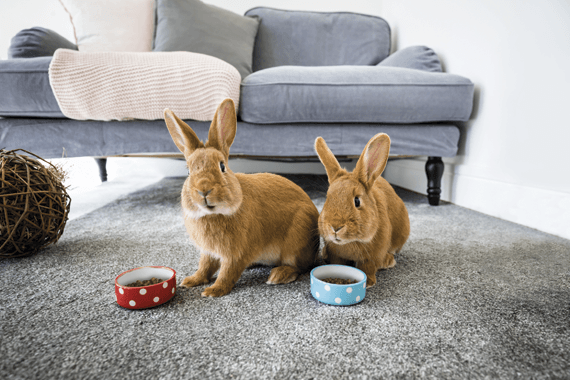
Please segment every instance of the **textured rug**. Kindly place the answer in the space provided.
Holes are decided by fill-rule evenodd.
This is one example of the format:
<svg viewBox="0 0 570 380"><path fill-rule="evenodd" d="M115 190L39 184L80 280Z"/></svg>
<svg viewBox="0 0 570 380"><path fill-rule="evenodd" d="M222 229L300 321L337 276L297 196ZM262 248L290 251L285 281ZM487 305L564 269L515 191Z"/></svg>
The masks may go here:
<svg viewBox="0 0 570 380"><path fill-rule="evenodd" d="M115 303L114 278L124 270L145 265L164 265L176 269L179 281L196 270L199 256L186 237L179 201L183 178L169 178L68 223L59 243L31 257L0 261L0 379L124 378L131 379L231 379L366 379L389 378L570 378L570 241L445 203L435 208L428 205L425 197L397 188L409 210L412 235L398 256L396 268L377 272L378 285L369 289L363 302L349 307L324 305L311 297L308 272L290 285L265 285L270 268L259 267L246 270L230 294L216 300L199 296L204 287L178 290L173 300L156 308L136 311L122 308ZM304 188L320 208L328 185L324 176L288 176Z"/></svg>

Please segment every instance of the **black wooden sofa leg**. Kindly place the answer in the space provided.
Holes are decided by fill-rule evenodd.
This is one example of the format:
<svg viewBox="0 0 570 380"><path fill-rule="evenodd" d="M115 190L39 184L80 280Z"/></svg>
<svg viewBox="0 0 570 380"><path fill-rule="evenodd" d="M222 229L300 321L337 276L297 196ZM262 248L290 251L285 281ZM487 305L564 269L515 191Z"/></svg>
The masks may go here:
<svg viewBox="0 0 570 380"><path fill-rule="evenodd" d="M441 157L435 157L429 156L425 166L425 170L427 175L428 183L428 187L427 192L429 204L436 207L439 203L441 190L441 181L444 169L444 164Z"/></svg>
<svg viewBox="0 0 570 380"><path fill-rule="evenodd" d="M102 182L106 182L107 180L107 176L106 165L107 159L105 158L95 158L95 159L97 163L98 164L100 177Z"/></svg>

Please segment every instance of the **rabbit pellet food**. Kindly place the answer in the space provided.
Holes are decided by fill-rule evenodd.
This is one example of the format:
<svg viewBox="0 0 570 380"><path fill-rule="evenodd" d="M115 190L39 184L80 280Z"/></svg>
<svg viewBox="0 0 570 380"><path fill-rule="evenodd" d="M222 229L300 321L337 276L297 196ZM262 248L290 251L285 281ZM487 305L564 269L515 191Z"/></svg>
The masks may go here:
<svg viewBox="0 0 570 380"><path fill-rule="evenodd" d="M333 284L336 284L345 285L357 283L357 281L355 280L350 279L332 278L324 278L326 279L322 279L322 281Z"/></svg>
<svg viewBox="0 0 570 380"><path fill-rule="evenodd" d="M130 287L140 287L157 284L163 282L164 280L153 277L149 280L142 280L144 281L138 280L136 281L125 286Z"/></svg>

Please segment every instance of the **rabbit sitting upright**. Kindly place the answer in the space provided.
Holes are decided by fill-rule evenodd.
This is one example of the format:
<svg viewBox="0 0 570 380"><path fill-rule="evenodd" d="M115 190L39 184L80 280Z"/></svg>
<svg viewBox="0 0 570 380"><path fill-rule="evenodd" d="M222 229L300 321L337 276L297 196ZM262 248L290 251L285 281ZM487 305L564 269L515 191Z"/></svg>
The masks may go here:
<svg viewBox="0 0 570 380"><path fill-rule="evenodd" d="M164 112L166 124L173 140L185 157L189 173L182 190L181 202L185 217L185 225L190 238L201 252L198 269L193 275L185 278L181 283L181 287L193 287L209 283L214 275L219 270L215 283L203 291L202 296L216 297L228 294L247 267L256 263L274 266L267 280L267 284L282 284L294 281L298 275L307 271L313 266L319 250L318 211L308 195L298 186L286 178L268 173L256 174L233 174L228 165L229 151L236 134L237 122L234 101L226 98L218 107L209 130L208 140L203 144L191 128L167 108Z"/></svg>
<svg viewBox="0 0 570 380"><path fill-rule="evenodd" d="M376 284L376 272L380 269L393 267L396 263L393 255L399 251L408 239L410 228L408 213L404 203L391 186L381 175L386 166L390 148L390 140L388 135L381 133L374 136L366 145L352 173L342 168L322 137L318 137L315 142L315 149L326 170L330 186L327 193L327 197L319 218L319 231L325 242L321 257L327 262L334 264L346 264L352 262L367 275L367 288Z"/></svg>

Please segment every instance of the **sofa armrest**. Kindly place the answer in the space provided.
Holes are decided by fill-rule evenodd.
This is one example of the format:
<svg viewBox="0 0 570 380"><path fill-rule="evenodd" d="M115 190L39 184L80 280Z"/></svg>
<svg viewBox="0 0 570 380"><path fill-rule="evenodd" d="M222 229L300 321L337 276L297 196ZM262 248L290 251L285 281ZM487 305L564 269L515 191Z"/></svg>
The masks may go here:
<svg viewBox="0 0 570 380"><path fill-rule="evenodd" d="M59 48L78 50L76 45L54 31L40 27L34 27L29 29L25 29L19 32L12 38L10 46L8 50L8 58L30 58L46 56L53 56L54 52Z"/></svg>
<svg viewBox="0 0 570 380"><path fill-rule="evenodd" d="M423 46L411 46L395 52L379 63L378 66L386 66L407 68L433 72L442 72L441 62L435 52L430 48Z"/></svg>

